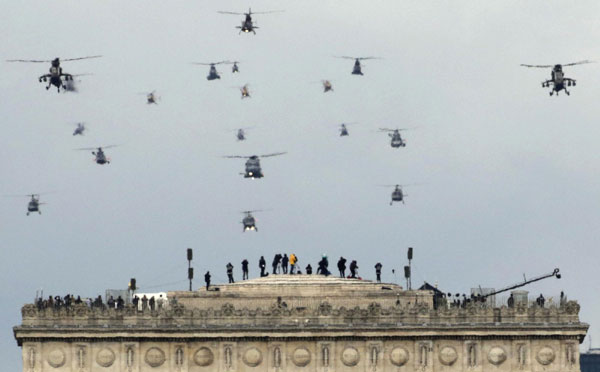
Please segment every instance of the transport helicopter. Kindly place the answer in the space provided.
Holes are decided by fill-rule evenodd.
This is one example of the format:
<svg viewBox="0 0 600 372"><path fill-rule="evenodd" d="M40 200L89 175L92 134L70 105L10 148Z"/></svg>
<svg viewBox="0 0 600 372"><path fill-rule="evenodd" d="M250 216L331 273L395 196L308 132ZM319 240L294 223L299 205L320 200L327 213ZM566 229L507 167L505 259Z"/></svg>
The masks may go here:
<svg viewBox="0 0 600 372"><path fill-rule="evenodd" d="M78 135L83 135L85 130L86 130L85 123L81 122L79 123L77 123L77 125L73 133L73 136Z"/></svg>
<svg viewBox="0 0 600 372"><path fill-rule="evenodd" d="M240 30L239 35L243 32L246 33L253 32L251 33L256 34L255 29L258 29L259 27L254 25L252 18L252 14L267 14L274 13L283 12L283 10L272 11L258 12L252 12L250 7L248 13L244 13L224 11L217 11L221 14L242 15L246 18L241 22L241 26L235 26Z"/></svg>
<svg viewBox="0 0 600 372"><path fill-rule="evenodd" d="M387 134L391 137L391 139L390 144L392 148L406 147L406 143L401 136L400 131L411 129L414 129L412 128L398 128L394 129L384 128L379 128L380 131L387 132L391 132Z"/></svg>
<svg viewBox="0 0 600 372"><path fill-rule="evenodd" d="M350 59L355 61L352 72L353 75L363 75L362 70L361 62L359 62L363 60L376 59L381 59L378 57L360 57L340 56L336 56L336 58Z"/></svg>
<svg viewBox="0 0 600 372"><path fill-rule="evenodd" d="M241 62L237 61L233 61L232 64L233 62L232 69L232 73L239 73L239 68L237 64Z"/></svg>
<svg viewBox="0 0 600 372"><path fill-rule="evenodd" d="M250 231L258 231L256 224L255 217L251 214L253 213L260 212L263 210L254 210L250 211L242 211L241 213L245 214L245 215L242 220L243 228L243 232Z"/></svg>
<svg viewBox="0 0 600 372"><path fill-rule="evenodd" d="M286 154L286 152L275 153L262 155L240 156L238 155L224 156L224 158L243 158L248 159L245 164L245 172L241 173L245 178L249 178L253 179L260 178L264 177L260 164L260 158L276 156Z"/></svg>
<svg viewBox="0 0 600 372"><path fill-rule="evenodd" d="M107 157L103 149L114 148L112 147L116 147L119 145L108 145L110 146L105 146L94 148L96 147L84 148L80 148L75 150L85 150L89 151L92 150L92 154L95 156L94 161L98 164L102 165L106 164L110 164L110 158Z"/></svg>
<svg viewBox="0 0 600 372"><path fill-rule="evenodd" d="M200 65L210 66L209 70L209 74L207 76L207 80L211 81L212 80L220 79L221 78L216 68L216 65L223 64L230 64L230 62L226 61L221 61L219 62L203 63L197 62L193 62L193 64Z"/></svg>
<svg viewBox="0 0 600 372"><path fill-rule="evenodd" d="M16 62L39 63L51 63L51 66L49 70L49 74L42 75L38 78L39 82L45 81L44 82L48 81L49 83L46 88L47 90L53 85L57 87L57 91L60 92L60 87L67 89L65 83L73 80L74 76L78 76L79 75L74 75L63 72L60 66L60 60L58 57L52 60L7 60L7 62ZM96 56L91 56L67 59L63 59L62 62L87 59L98 58L102 56L98 55Z"/></svg>
<svg viewBox="0 0 600 372"><path fill-rule="evenodd" d="M566 86L576 86L576 80L564 76L563 67L567 66L571 66L583 64L594 63L594 61L586 60L562 65L561 64L551 65L535 65L521 64L521 66L532 68L552 68L551 75L551 79L546 81L542 82L542 87L545 88L552 86L552 90L548 93L551 97L556 91L557 97L561 90L564 90L567 95L570 95L570 93L566 88Z"/></svg>

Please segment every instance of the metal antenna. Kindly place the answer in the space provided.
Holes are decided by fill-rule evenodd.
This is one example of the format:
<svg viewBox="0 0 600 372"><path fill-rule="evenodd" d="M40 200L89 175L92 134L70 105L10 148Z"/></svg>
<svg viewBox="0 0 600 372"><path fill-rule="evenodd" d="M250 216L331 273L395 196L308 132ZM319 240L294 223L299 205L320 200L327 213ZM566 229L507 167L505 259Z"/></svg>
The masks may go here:
<svg viewBox="0 0 600 372"><path fill-rule="evenodd" d="M191 248L187 248L188 271L189 287L189 291L193 291L192 290L193 268L191 267L191 263L193 256L193 252Z"/></svg>

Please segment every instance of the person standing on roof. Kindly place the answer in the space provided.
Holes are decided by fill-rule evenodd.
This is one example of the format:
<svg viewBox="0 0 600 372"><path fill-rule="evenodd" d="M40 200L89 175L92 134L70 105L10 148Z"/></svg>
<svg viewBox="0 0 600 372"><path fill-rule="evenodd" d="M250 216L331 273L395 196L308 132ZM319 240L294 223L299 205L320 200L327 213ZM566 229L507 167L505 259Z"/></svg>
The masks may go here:
<svg viewBox="0 0 600 372"><path fill-rule="evenodd" d="M340 275L341 278L345 278L346 263L346 259L342 257L339 258L337 265Z"/></svg>
<svg viewBox="0 0 600 372"><path fill-rule="evenodd" d="M356 260L353 260L351 263L349 269L350 267L351 278L357 278L357 272L358 266Z"/></svg>
<svg viewBox="0 0 600 372"><path fill-rule="evenodd" d="M248 260L246 259L244 259L241 264L242 266L243 276L243 280L247 280L248 278Z"/></svg>
<svg viewBox="0 0 600 372"><path fill-rule="evenodd" d="M211 278L210 272L208 271L207 271L204 277L204 278L206 285L206 290L208 291L209 289Z"/></svg>
<svg viewBox="0 0 600 372"><path fill-rule="evenodd" d="M381 273L382 265L379 261L375 266L377 281L379 284L381 281Z"/></svg>
<svg viewBox="0 0 600 372"><path fill-rule="evenodd" d="M234 283L233 274L233 270L234 266L229 262L226 267L227 271L228 279L229 279L229 283Z"/></svg>
<svg viewBox="0 0 600 372"><path fill-rule="evenodd" d="M309 263L306 267L306 274L308 275L312 275L312 267Z"/></svg>
<svg viewBox="0 0 600 372"><path fill-rule="evenodd" d="M282 260L282 268L283 274L287 274L288 272L288 265L289 259L287 255L288 254L284 254Z"/></svg>
<svg viewBox="0 0 600 372"><path fill-rule="evenodd" d="M292 253L290 256L289 260L290 266L290 274L294 274L295 272L295 266L297 262L297 257L296 255Z"/></svg>
<svg viewBox="0 0 600 372"><path fill-rule="evenodd" d="M259 267L261 271L260 274L261 277L267 276L266 275L265 271L266 267L266 262L263 255L260 259L259 262Z"/></svg>

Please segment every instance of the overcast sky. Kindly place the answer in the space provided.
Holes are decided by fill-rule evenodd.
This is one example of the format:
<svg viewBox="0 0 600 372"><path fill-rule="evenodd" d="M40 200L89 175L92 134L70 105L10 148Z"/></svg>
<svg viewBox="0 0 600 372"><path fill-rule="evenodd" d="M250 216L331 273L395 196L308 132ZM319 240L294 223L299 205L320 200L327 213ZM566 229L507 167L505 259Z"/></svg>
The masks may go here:
<svg viewBox="0 0 600 372"><path fill-rule="evenodd" d="M581 319L591 324L590 333L600 341L599 257L600 160L598 156L600 64L565 67L566 76L578 79L569 96L550 97L540 83L550 77L550 69L525 69L518 64L553 64L600 58L600 4L596 1L561 2L553 1L320 1L120 1L23 1L0 3L1 59L44 59L104 55L101 59L63 63L64 72L83 74L79 94L57 94L55 90L46 91L36 78L48 72L49 64L4 63L0 81L0 194L52 193L42 196L42 215L25 216L28 198L0 198L0 276L5 299L0 303L0 353L5 371L21 370L21 355L10 329L21 321L20 306L33 301L37 289L47 294L94 296L109 288L125 288L132 276L144 292L186 288L186 247L194 248L195 288L202 285L203 272L210 269L216 282L225 281L225 265L231 260L240 279L240 261L250 259L251 278L256 276L261 254L270 262L275 252L297 254L301 268L327 254L334 265L339 255L358 260L360 276L373 279L375 262L382 261L385 281L404 282L390 271L406 265L405 247L414 246L414 286L428 280L444 291L466 293L474 286L499 288L560 267L563 279L549 279L526 288L534 295L558 296L561 290L581 304ZM262 160L265 179L249 180L242 178L244 159L223 159L222 155L248 155L288 151L286 155ZM242 16L216 14L220 10L244 12L250 6L256 11L286 9L281 14L256 15L257 35L237 33ZM241 59L240 74L232 75L229 66L220 66L221 80L206 81L208 68L189 63ZM419 127L405 133L407 148L391 149L387 134L375 131L379 127ZM406 188L406 204L389 206L390 191L377 184L421 184ZM90 153L75 148L121 144L107 151L111 165L95 165ZM383 57L364 63L364 76L351 76L353 61L334 59L335 55ZM241 210L269 209L256 214L258 233L242 233ZM148 106L140 92L155 90L162 98L158 106ZM236 142L234 128L254 125L245 142ZM349 137L339 138L337 124L354 121ZM89 123L84 137L71 136L76 121ZM249 82L252 98L241 100L237 87ZM335 92L323 94L319 80L331 79Z"/></svg>

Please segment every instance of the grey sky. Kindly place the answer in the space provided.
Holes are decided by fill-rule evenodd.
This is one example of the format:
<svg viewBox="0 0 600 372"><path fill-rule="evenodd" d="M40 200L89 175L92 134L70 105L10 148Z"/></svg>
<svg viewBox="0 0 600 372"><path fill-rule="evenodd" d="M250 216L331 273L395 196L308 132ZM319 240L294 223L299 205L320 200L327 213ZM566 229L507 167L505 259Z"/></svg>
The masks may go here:
<svg viewBox="0 0 600 372"><path fill-rule="evenodd" d="M5 299L0 305L0 355L7 371L21 369L20 354L10 328L20 322L20 305L32 301L38 287L46 294L98 295L108 288L125 288L130 277L137 277L138 287L159 290L186 288L185 247L195 250L196 287L202 285L201 276L209 268L217 282L225 280L225 265L231 260L238 278L243 257L251 261L251 277L256 276L258 258L263 254L269 262L275 252L297 253L302 268L326 252L333 261L341 255L358 261L362 277L374 278L374 263L383 262L385 280L394 281L391 269L405 265L405 248L415 246L414 283L437 282L442 290L462 293L477 285L496 288L561 267L562 280L549 280L527 287L534 294L558 295L562 290L582 304L581 319L590 323L593 339L600 340L598 287L600 202L599 118L600 64L565 68L566 75L579 81L570 96L550 97L540 84L551 70L521 68L519 63L552 64L599 58L599 2L511 1L495 2L469 1L319 1L283 2L260 0L249 4L236 1L54 1L5 1L0 4L0 51L3 59L47 59L102 54L102 59L63 63L66 73L94 73L82 79L79 94L48 93L36 78L48 71L48 64L2 64L1 85L0 194L57 191L43 196L42 216L25 216L27 198L2 198L0 212L0 275ZM245 161L220 158L230 154L248 155L288 151L287 155L262 160L265 179L248 181L240 176ZM254 11L284 9L285 13L257 16L257 35L238 35L235 28L243 17L217 14L216 10L245 11L250 5ZM209 62L225 59L241 60L239 75L232 75L228 66L220 67L221 81L206 81L207 67L190 65L192 61ZM387 134L374 132L379 127L419 127L405 134L407 148L391 149ZM73 148L122 143L106 152L113 162L105 167L93 163L91 154ZM391 191L376 184L423 183L406 189L406 205L388 206ZM363 77L351 76L352 61L335 59L334 55L380 56L384 59L365 62ZM241 233L241 210L272 209L256 215L259 233ZM138 92L155 90L163 97L159 105L148 106ZM90 131L83 137L72 137L70 123L87 121ZM255 125L246 142L236 142L233 128ZM343 121L356 121L348 138L339 138L336 125ZM242 101L234 87L249 83L253 97ZM324 94L318 80L330 78L336 92Z"/></svg>

